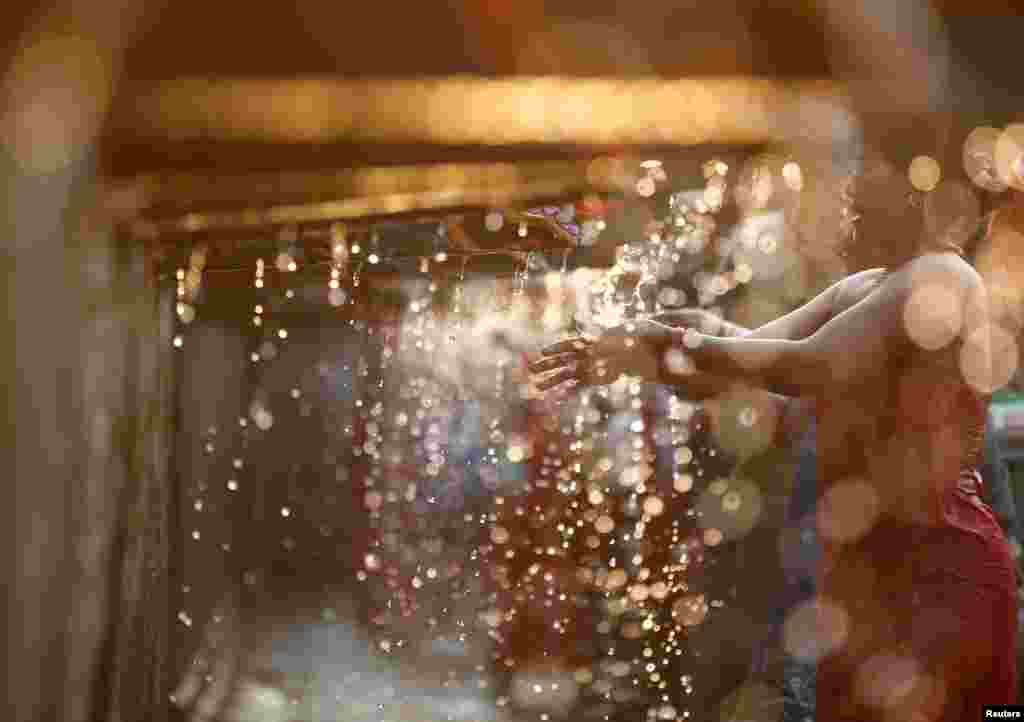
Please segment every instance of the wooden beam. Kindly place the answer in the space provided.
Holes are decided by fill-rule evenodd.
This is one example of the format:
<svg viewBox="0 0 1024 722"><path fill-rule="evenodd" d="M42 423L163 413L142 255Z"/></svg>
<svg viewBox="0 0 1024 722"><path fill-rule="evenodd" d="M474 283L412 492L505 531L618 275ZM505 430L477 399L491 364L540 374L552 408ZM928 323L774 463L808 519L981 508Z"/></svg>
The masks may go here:
<svg viewBox="0 0 1024 722"><path fill-rule="evenodd" d="M512 77L493 79L470 77L347 80L327 77L289 79L186 78L159 84L151 90L116 103L105 135L110 166L117 175L119 153L129 156L147 147L151 162L167 168L166 160L189 155L198 166L205 162L192 151L200 147L212 171L220 168L216 158L231 157L232 148L262 148L277 155L318 153L330 155L333 149L350 148L352 165L359 165L357 154L371 148L432 148L461 149L464 157L479 158L501 153L518 161L543 148L564 155L656 146L664 147L721 144L742 146L785 141L793 137L830 139L838 113L848 115L843 88L828 80L786 81L740 76L667 79L652 77L624 78Z"/></svg>

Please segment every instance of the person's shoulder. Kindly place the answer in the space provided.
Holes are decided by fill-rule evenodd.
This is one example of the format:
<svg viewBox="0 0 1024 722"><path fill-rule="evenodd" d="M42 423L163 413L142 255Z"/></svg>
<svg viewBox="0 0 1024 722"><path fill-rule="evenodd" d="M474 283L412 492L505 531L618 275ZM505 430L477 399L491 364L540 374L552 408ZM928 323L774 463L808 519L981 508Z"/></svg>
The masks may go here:
<svg viewBox="0 0 1024 722"><path fill-rule="evenodd" d="M863 286L869 286L873 285L886 275L887 269L883 267L877 267L855 272L845 277L842 282L842 286L844 290L855 291Z"/></svg>
<svg viewBox="0 0 1024 722"><path fill-rule="evenodd" d="M952 251L935 251L921 254L912 259L906 264L906 268L916 273L932 271L940 272L950 277L958 277L964 280L972 282L980 278L971 264L960 254Z"/></svg>
<svg viewBox="0 0 1024 722"><path fill-rule="evenodd" d="M899 293L909 294L931 290L943 289L947 292L971 294L980 290L982 286L981 276L963 257L953 252L928 252L915 257L889 274L889 281L893 289Z"/></svg>
<svg viewBox="0 0 1024 722"><path fill-rule="evenodd" d="M842 277L839 281L837 285L844 287L870 281L885 274L887 269L883 267L875 267L850 273Z"/></svg>
<svg viewBox="0 0 1024 722"><path fill-rule="evenodd" d="M904 264L888 276L884 285L887 305L899 314L902 326L908 331L915 329L921 334L935 332L935 343L944 336L942 329L956 329L955 335L965 339L991 322L986 290L980 274L959 254L952 252L930 252L918 256Z"/></svg>
<svg viewBox="0 0 1024 722"><path fill-rule="evenodd" d="M885 276L887 271L885 268L873 268L853 273L843 278L836 286L833 298L833 315L842 311L858 302L871 293Z"/></svg>

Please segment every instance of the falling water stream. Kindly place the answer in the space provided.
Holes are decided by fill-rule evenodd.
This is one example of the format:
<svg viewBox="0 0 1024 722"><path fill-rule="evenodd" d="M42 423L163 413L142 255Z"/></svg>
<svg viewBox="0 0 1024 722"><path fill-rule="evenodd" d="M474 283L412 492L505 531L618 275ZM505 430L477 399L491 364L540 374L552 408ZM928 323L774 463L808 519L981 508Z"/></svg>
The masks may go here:
<svg viewBox="0 0 1024 722"><path fill-rule="evenodd" d="M364 549L354 542L330 552L357 557L358 577L350 580L370 606L368 625L340 618L325 600L321 636L337 641L312 653L308 629L282 644L282 659L309 654L315 661L315 691L320 719L510 719L553 720L578 715L606 720L642 710L649 720L694 720L690 635L722 602L703 591L695 571L723 536L696 519L694 498L717 462L690 438L694 406L632 378L556 400L537 396L521 361L551 336L531 318L526 294L537 257L530 251L513 272L513 295L522 301L502 309L499 294L484 292L495 281L465 278L470 256L464 254L447 309L438 309L433 297L444 280L425 255L404 285L402 308L394 322L356 320L363 261L358 246L336 236L327 298L340 287L340 274L351 256L361 256L351 276L344 360L306 333L292 351L281 348L289 330L273 324L263 259L256 266L252 323L254 365L269 366L301 348L320 354L319 382L294 383L290 398L309 419L318 407L326 420L336 415L331 405L351 409L327 464L272 517L295 527L323 516L317 504L344 491L361 506L341 508L343 515L363 515L370 533ZM571 248L562 251L558 287L577 289L581 315L600 328L659 309L647 301L680 242L667 235L632 243L615 267L598 277L568 270ZM269 370L262 368L240 426L256 446L286 414L273 407ZM257 484L239 484L251 466L237 449L227 487L235 498L262 492ZM281 553L299 556L311 552L295 541ZM717 499L732 490L726 482L709 493ZM195 503L213 509L197 485ZM193 619L199 610L183 609L178 619ZM730 503L741 508L745 500L734 491ZM320 524L344 528L345 517ZM372 248L386 262L387 248ZM252 719L273 719L265 709Z"/></svg>

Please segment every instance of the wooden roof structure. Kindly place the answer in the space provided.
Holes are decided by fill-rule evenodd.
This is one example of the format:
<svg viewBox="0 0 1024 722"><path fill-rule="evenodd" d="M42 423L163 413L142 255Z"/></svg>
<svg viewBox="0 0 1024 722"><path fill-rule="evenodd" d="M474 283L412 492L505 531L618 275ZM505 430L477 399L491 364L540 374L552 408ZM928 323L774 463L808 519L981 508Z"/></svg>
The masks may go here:
<svg viewBox="0 0 1024 722"><path fill-rule="evenodd" d="M1005 61L976 62L1016 20L1011 0L917 2L898 12L876 0L851 11L838 3L657 2L638 7L615 0L544 2L540 0L465 0L453 3L215 3L117 0L87 12L70 2L31 16L10 44L14 102L23 81L28 96L49 82L70 87L52 99L73 121L54 131L68 145L96 143L99 172L112 189L111 204L133 222L139 238L197 233L529 204L627 190L632 180L611 159L657 153L682 169L708 148L749 149L792 141L834 143L838 119L853 113L898 153L941 153L951 144L950 117L1008 105L1002 87L1014 81ZM48 129L29 112L23 124L42 134ZM971 100L970 108L953 108L949 98Z"/></svg>

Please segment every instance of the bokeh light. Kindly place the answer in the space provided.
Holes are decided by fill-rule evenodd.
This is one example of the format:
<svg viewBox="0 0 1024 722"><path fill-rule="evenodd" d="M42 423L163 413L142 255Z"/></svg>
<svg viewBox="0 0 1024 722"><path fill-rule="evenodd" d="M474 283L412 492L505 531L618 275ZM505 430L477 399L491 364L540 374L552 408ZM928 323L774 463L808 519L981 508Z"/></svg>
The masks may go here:
<svg viewBox="0 0 1024 722"><path fill-rule="evenodd" d="M994 392L1007 384L1019 368L1020 358L1018 345L1015 337L1000 325L989 323L970 332L963 344L960 354L960 368L964 378L977 392L985 394Z"/></svg>
<svg viewBox="0 0 1024 722"><path fill-rule="evenodd" d="M1006 185L1024 191L1024 177L1020 176L1021 160L1024 155L1024 123L1014 123L1007 126L999 136L994 145L994 164L996 173L1001 181Z"/></svg>
<svg viewBox="0 0 1024 722"><path fill-rule="evenodd" d="M795 658L811 663L815 663L824 657L841 649L846 643L850 630L850 620L847 611L837 603L820 596L812 600L801 603L788 613L783 627L783 640L786 651Z"/></svg>
<svg viewBox="0 0 1024 722"><path fill-rule="evenodd" d="M1004 191L1007 186L1000 175L995 161L996 144L1001 134L999 129L988 126L980 126L973 129L966 138L962 153L964 170L970 180L979 187L987 191L996 193Z"/></svg>
<svg viewBox="0 0 1024 722"><path fill-rule="evenodd" d="M852 479L836 482L828 487L818 504L817 513L818 532L829 541L839 544L847 544L855 542L871 530L881 514L881 499L872 484L860 479Z"/></svg>
<svg viewBox="0 0 1024 722"><path fill-rule="evenodd" d="M964 322L963 316L964 300L961 295L949 286L934 282L921 281L916 284L904 307L903 320L907 334L912 341L925 350L934 351L945 347L958 337Z"/></svg>
<svg viewBox="0 0 1024 722"><path fill-rule="evenodd" d="M938 161L929 156L917 156L911 162L908 169L908 176L911 184L917 191L930 192L938 185L942 175L941 166Z"/></svg>

